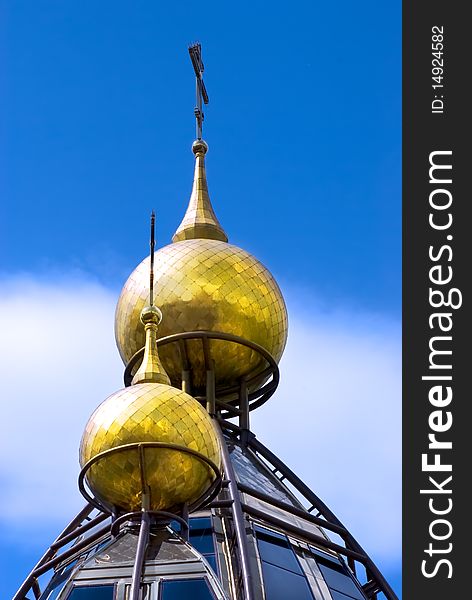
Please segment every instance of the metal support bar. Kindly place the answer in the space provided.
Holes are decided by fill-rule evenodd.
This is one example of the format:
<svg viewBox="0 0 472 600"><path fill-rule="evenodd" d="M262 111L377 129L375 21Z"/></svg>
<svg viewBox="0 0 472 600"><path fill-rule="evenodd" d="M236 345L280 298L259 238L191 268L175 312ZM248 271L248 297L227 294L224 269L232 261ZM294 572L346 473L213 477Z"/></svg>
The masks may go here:
<svg viewBox="0 0 472 600"><path fill-rule="evenodd" d="M240 383L239 396L239 404L241 411L241 413L239 421L239 425L241 429L241 434L240 436L242 445L247 446L249 430L250 429L249 414L249 403L247 381L246 377L241 377Z"/></svg>
<svg viewBox="0 0 472 600"><path fill-rule="evenodd" d="M187 393L191 395L191 380L190 363L188 357L186 342L184 339L178 339L178 345L182 368L182 390Z"/></svg>
<svg viewBox="0 0 472 600"><path fill-rule="evenodd" d="M32 589L36 600L40 600L39 599L41 595L41 591L38 580L35 578L32 583Z"/></svg>
<svg viewBox="0 0 472 600"><path fill-rule="evenodd" d="M240 409L218 399L216 399L216 404L219 410L223 409L224 410L228 411L229 415L229 419L230 418L234 416L238 416L242 414L242 412Z"/></svg>
<svg viewBox="0 0 472 600"><path fill-rule="evenodd" d="M97 454L88 461L81 469L78 483L80 493L89 500L90 504L94 505L101 511L111 513L110 507L101 504L98 498L93 496L86 490L85 483L86 474L91 467L105 457L133 449L139 452L141 463L143 465L142 456L146 448L157 448L174 450L185 454L189 454L208 466L213 472L215 476L214 480L210 487L189 507L190 513L198 507L211 501L218 493L221 482L221 476L219 467L204 455L188 447L170 443L162 442L135 442L107 449ZM143 490L147 490L147 485L145 479L145 474L143 471L142 476Z"/></svg>
<svg viewBox="0 0 472 600"><path fill-rule="evenodd" d="M375 564L361 546L349 532L338 518L334 514L314 492L292 471L274 454L259 441L255 437L248 440L249 446L257 452L279 470L298 491L303 494L306 499L313 504L328 521L346 529L346 534L345 543L356 553L365 557L365 561L363 563L370 572L375 580L379 583L379 587L388 600L398 600L397 596Z"/></svg>
<svg viewBox="0 0 472 600"><path fill-rule="evenodd" d="M244 594L244 600L255 600L253 578L251 573L246 531L245 524L245 519L243 513L239 494L236 481L236 476L231 461L229 453L224 436L218 422L214 419L215 429L219 438L221 449L221 457L225 476L229 481L228 486L228 490L230 497L233 502L232 507L233 520L240 559Z"/></svg>
<svg viewBox="0 0 472 600"><path fill-rule="evenodd" d="M237 435L239 434L239 426L224 419L219 419L218 421L222 429L226 429L231 431Z"/></svg>
<svg viewBox="0 0 472 600"><path fill-rule="evenodd" d="M136 557L133 569L131 586L129 600L139 600L139 595L141 579L145 556L149 540L150 524L150 516L147 511L143 511L137 546Z"/></svg>
<svg viewBox="0 0 472 600"><path fill-rule="evenodd" d="M299 527L295 526L251 506L243 503L241 505L243 510L249 514L273 525L279 528L317 545L330 549L338 553L346 556L350 556L356 560L365 564L367 557L365 554L361 554L330 541L324 537L313 534Z"/></svg>
<svg viewBox="0 0 472 600"><path fill-rule="evenodd" d="M59 535L53 543L43 555L23 583L13 598L13 600L23 600L26 594L31 588L31 587L35 578L34 572L51 559L52 556L56 553L52 546L53 546L79 526L84 520L95 508L90 504L86 504L82 510L77 515L65 528Z"/></svg>
<svg viewBox="0 0 472 600"><path fill-rule="evenodd" d="M186 532L188 529L188 521L176 514L165 511L148 511L150 516L157 520L163 520L167 523L174 520L178 522ZM138 516L141 520L142 511L134 511L122 515L113 522L111 528L111 534L114 538L118 535L121 525L127 521L131 522L136 521Z"/></svg>
<svg viewBox="0 0 472 600"><path fill-rule="evenodd" d="M216 407L215 384L215 375L213 363L214 361L210 359L211 369L206 370L206 406L208 413L212 416L214 416L216 412Z"/></svg>
<svg viewBox="0 0 472 600"><path fill-rule="evenodd" d="M205 365L206 371L211 370L212 365L211 360L211 356L210 345L209 340L207 336L201 337L203 350Z"/></svg>
<svg viewBox="0 0 472 600"><path fill-rule="evenodd" d="M56 550L61 547L65 545L71 541L102 522L108 518L109 518L109 515L102 513L95 518L89 521L84 525L79 527L74 531L69 534L64 536L59 540L55 542L51 545L51 549Z"/></svg>
<svg viewBox="0 0 472 600"><path fill-rule="evenodd" d="M220 508L228 508L232 506L233 504L233 500L215 500L217 501L213 501L208 507L209 509Z"/></svg>
<svg viewBox="0 0 472 600"><path fill-rule="evenodd" d="M323 519L318 518L308 513L302 509L292 506L271 496L253 489L243 484L238 483L238 487L240 491L248 494L256 498L266 502L289 513L299 517L320 527L326 529L343 537L349 532L343 527L329 522Z"/></svg>
<svg viewBox="0 0 472 600"><path fill-rule="evenodd" d="M181 360L183 370L187 370L186 371L190 370L190 364L189 362L187 348L185 339L178 339L178 344Z"/></svg>
<svg viewBox="0 0 472 600"><path fill-rule="evenodd" d="M32 574L34 577L38 577L80 551L84 549L110 531L110 526L106 525L85 539L78 543L55 558L50 560L34 570ZM18 600L20 600L24 596L18 596ZM13 600L16 600L16 595Z"/></svg>
<svg viewBox="0 0 472 600"><path fill-rule="evenodd" d="M248 375L248 387L252 389L248 396L250 410L257 408L266 402L274 393L279 383L280 375L277 363L270 353L263 347L251 341L232 334L202 330L188 332L183 332L166 336L157 340L157 346L160 347L169 344L178 343L183 371L190 371L190 381L192 376L186 346L186 340L201 340L206 370L211 370L210 360L211 356L210 339L222 340L244 346L256 352L268 365L262 372ZM144 353L144 346L132 356L125 369L124 376L125 387L131 385L133 371L137 363L142 360ZM229 404L233 404L239 392L239 384L216 389L216 394L220 400L228 399ZM187 385L187 376L183 374L183 385ZM268 377L272 377L271 381L266 381ZM229 415L234 414L229 411Z"/></svg>
<svg viewBox="0 0 472 600"><path fill-rule="evenodd" d="M190 371L188 370L182 370L182 391L186 392L186 393L191 395L191 382Z"/></svg>
<svg viewBox="0 0 472 600"><path fill-rule="evenodd" d="M182 519L186 522L186 526L181 529L181 534L184 539L188 542L189 540L189 514L188 503L184 503L182 507Z"/></svg>
<svg viewBox="0 0 472 600"><path fill-rule="evenodd" d="M376 581L370 580L367 583L362 586L362 588L367 596L371 599L379 590L380 592L379 587Z"/></svg>
<svg viewBox="0 0 472 600"><path fill-rule="evenodd" d="M347 561L349 567L354 574L355 576L356 574L356 565L354 560L350 557L349 556Z"/></svg>

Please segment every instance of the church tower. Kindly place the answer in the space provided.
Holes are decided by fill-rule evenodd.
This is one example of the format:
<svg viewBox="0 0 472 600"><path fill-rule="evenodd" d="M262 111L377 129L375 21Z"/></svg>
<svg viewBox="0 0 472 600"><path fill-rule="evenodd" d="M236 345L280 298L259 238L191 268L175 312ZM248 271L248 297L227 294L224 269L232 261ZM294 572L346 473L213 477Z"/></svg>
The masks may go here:
<svg viewBox="0 0 472 600"><path fill-rule="evenodd" d="M205 167L208 146L202 138L203 106L208 102L199 43L188 49L196 75L197 103L195 110L197 134L192 150L195 157L195 174L188 208L169 245L155 250L153 214L151 218L150 253L128 278L119 297L115 318L116 343L125 365L123 387L100 404L87 422L80 445L79 489L87 501L83 509L48 548L12 600L320 600L355 600L383 598L396 600L396 596L368 555L329 508L250 430L250 414L275 394L280 377L278 364L284 350L288 328L287 311L281 291L269 270L250 253L231 244L213 209L209 195Z"/></svg>

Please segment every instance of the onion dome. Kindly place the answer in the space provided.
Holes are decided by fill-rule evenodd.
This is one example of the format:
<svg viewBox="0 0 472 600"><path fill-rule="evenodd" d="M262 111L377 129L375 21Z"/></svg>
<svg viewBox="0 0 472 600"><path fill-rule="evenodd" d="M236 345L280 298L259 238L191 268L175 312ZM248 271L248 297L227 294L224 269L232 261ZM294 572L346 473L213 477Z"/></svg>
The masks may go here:
<svg viewBox="0 0 472 600"><path fill-rule="evenodd" d="M262 346L279 362L286 344L288 323L285 303L277 283L267 268L250 253L227 242L227 237L216 217L209 199L204 161L208 146L203 140L197 140L192 147L196 160L192 193L186 213L170 244L158 250L154 255L156 299L165 317L159 332L162 337L183 332L208 331L234 335ZM120 354L125 364L144 346L145 336L140 314L148 299L147 277L150 260L148 256L132 273L123 287L115 313L115 337ZM222 340L211 340L211 356L214 361L215 382L218 388L233 385L242 377L255 374L266 368L263 359L249 347ZM187 357L192 375L193 393L201 393L205 385L206 371L199 340L187 340L186 345ZM181 357L175 343L160 347L162 363L173 385L181 386Z"/></svg>
<svg viewBox="0 0 472 600"><path fill-rule="evenodd" d="M102 403L91 416L85 428L80 447L80 462L82 469L87 463L86 478L89 487L100 504L114 511L137 511L142 507L145 494L147 507L151 510L178 510L182 505L195 503L210 487L220 466L220 451L217 437L210 415L192 396L167 384L169 380L157 353L156 334L161 315L157 307L149 306L142 311L141 319L146 335L144 358L131 386L115 392Z"/></svg>

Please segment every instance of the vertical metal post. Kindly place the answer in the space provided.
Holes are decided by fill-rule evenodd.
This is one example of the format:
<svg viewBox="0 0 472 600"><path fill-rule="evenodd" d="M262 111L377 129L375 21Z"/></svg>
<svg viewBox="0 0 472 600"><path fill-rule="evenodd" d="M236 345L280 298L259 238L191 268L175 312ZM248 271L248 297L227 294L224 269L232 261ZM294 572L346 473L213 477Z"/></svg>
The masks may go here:
<svg viewBox="0 0 472 600"><path fill-rule="evenodd" d="M208 413L212 416L214 416L216 412L216 407L215 384L215 379L214 366L213 368L214 361L210 360L211 366L210 370L206 370L206 406Z"/></svg>
<svg viewBox="0 0 472 600"><path fill-rule="evenodd" d="M190 371L186 370L182 370L182 390L187 393L191 395L191 386Z"/></svg>
<svg viewBox="0 0 472 600"><path fill-rule="evenodd" d="M149 539L150 525L150 514L145 510L143 510L137 546L136 557L133 569L131 586L129 600L139 600L139 594L143 567Z"/></svg>
<svg viewBox="0 0 472 600"><path fill-rule="evenodd" d="M182 370L182 390L187 393L191 395L191 376L190 365L188 357L187 349L185 340L181 339L178 342L179 351L181 360Z"/></svg>
<svg viewBox="0 0 472 600"><path fill-rule="evenodd" d="M182 528L181 531L182 536L187 542L189 539L189 516L188 503L184 503L183 507L182 508L182 518L186 521L187 525L186 528Z"/></svg>
<svg viewBox="0 0 472 600"><path fill-rule="evenodd" d="M244 515L242 510L240 497L237 485L236 476L231 461L225 438L218 422L214 418L215 429L218 435L220 443L223 468L226 480L228 480L228 490L230 497L233 502L231 508L236 539L239 552L244 594L244 600L255 600L254 587L254 580L251 572Z"/></svg>
<svg viewBox="0 0 472 600"><path fill-rule="evenodd" d="M241 429L241 443L245 446L247 445L248 437L250 432L249 411L249 404L247 384L247 380L244 376L240 379L239 402L239 406L241 413L239 419L239 425Z"/></svg>

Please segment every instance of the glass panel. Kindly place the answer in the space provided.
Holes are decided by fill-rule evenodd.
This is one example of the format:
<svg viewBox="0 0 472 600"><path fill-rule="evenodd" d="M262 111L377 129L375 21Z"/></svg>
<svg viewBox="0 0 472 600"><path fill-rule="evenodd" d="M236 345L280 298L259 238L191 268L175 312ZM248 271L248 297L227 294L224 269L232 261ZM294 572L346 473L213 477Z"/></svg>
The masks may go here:
<svg viewBox="0 0 472 600"><path fill-rule="evenodd" d="M199 553L203 555L215 572L217 572L212 524L211 518L207 517L198 517L189 519L189 542ZM176 521L171 521L171 527L176 531L181 532L181 524Z"/></svg>
<svg viewBox="0 0 472 600"><path fill-rule="evenodd" d="M190 529L189 534L189 540L191 545L202 554L213 553L215 552L213 540L213 536L211 520L210 518L192 518L189 522Z"/></svg>
<svg viewBox="0 0 472 600"><path fill-rule="evenodd" d="M102 585L100 586L90 586L74 587L71 593L68 597L68 600L113 600L114 592L114 585Z"/></svg>
<svg viewBox="0 0 472 600"><path fill-rule="evenodd" d="M151 600L152 585L153 584L142 584L141 586L139 600ZM131 588L130 584L125 587L125 592L124 596L125 600L129 600L130 596Z"/></svg>
<svg viewBox="0 0 472 600"><path fill-rule="evenodd" d="M352 596L347 595L343 593L339 592L335 590L330 590L333 600L352 600ZM359 596L362 597L364 600L364 596ZM354 597L358 599L358 596Z"/></svg>
<svg viewBox="0 0 472 600"><path fill-rule="evenodd" d="M210 565L214 572L216 573L218 572L217 570L216 559L214 554L207 554L209 555L204 555L205 558Z"/></svg>
<svg viewBox="0 0 472 600"><path fill-rule="evenodd" d="M333 562L317 556L317 561L320 569L330 589L347 594L348 596L357 600L364 600L365 596L361 592L349 574L345 570L342 564Z"/></svg>
<svg viewBox="0 0 472 600"><path fill-rule="evenodd" d="M171 580L161 582L161 589L160 600L187 600L191 597L191 600L214 600L214 597L204 579L194 579L190 580Z"/></svg>
<svg viewBox="0 0 472 600"><path fill-rule="evenodd" d="M255 527L260 556L262 560L291 571L301 575L303 574L302 570L286 537L279 534L274 533Z"/></svg>
<svg viewBox="0 0 472 600"><path fill-rule="evenodd" d="M323 562L327 561L329 565L329 563L334 563L334 564L339 566L340 562L339 558L330 555L312 546L310 546L310 551L311 549L312 553L321 558Z"/></svg>
<svg viewBox="0 0 472 600"><path fill-rule="evenodd" d="M77 561L73 561L63 570L61 574L55 575L41 596L39 600L56 600L59 594L62 590L70 575L73 567Z"/></svg>
<svg viewBox="0 0 472 600"><path fill-rule="evenodd" d="M277 499L285 502L291 505L299 506L293 500L275 476L270 473L254 456L243 454L241 448L234 444L234 440L227 439L230 452L230 457L238 479L239 481L256 490L259 490Z"/></svg>
<svg viewBox="0 0 472 600"><path fill-rule="evenodd" d="M263 562L262 567L264 582L264 587L267 600L286 600L290 599L303 600L313 600L313 596L311 592L308 584L304 576L299 575L273 565Z"/></svg>

